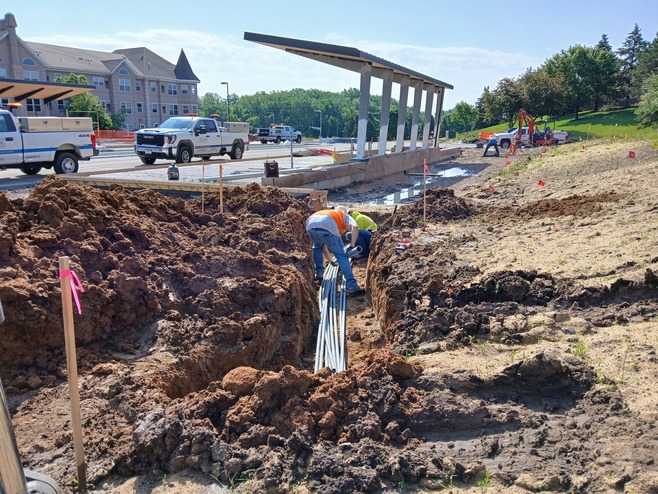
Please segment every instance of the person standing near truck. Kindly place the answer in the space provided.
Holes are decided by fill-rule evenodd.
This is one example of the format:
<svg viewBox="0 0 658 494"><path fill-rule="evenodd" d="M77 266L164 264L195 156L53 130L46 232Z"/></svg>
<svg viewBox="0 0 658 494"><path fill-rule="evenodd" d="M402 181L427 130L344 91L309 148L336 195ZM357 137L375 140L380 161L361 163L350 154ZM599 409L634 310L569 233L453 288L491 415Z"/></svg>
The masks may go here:
<svg viewBox="0 0 658 494"><path fill-rule="evenodd" d="M364 289L360 287L354 276L350 262L345 252L342 236L349 231L351 235L350 243L352 248L356 245L359 234L359 228L344 206L338 206L332 210L321 210L311 215L306 222L307 233L313 242L312 251L317 278L322 278L324 274L324 259L333 264L337 262L346 280L348 295L360 295L365 293Z"/></svg>
<svg viewBox="0 0 658 494"><path fill-rule="evenodd" d="M499 157L499 151L497 139L494 135L491 135L487 140L486 146L485 148L482 156L485 157L489 148L492 147L495 149L495 156Z"/></svg>

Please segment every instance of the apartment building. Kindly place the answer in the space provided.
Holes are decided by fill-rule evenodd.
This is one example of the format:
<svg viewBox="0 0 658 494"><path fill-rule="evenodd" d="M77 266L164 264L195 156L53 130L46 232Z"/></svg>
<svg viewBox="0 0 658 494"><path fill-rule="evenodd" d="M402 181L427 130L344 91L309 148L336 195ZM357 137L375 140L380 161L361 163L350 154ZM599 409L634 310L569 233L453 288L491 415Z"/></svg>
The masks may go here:
<svg viewBox="0 0 658 494"><path fill-rule="evenodd" d="M171 116L198 113L198 96L197 91L199 80L194 73L182 48L176 65L171 63L145 47L119 49L112 52L105 52L23 41L16 33L17 23L13 14L7 13L0 23L0 79L52 82L59 76L66 77L72 73L85 76L89 84L96 87L93 91L109 114L125 111L125 129L132 130L158 125ZM46 102L40 99L30 97L29 93L21 96L21 101L2 97L2 105L18 102L23 106L14 111L16 115L45 116L63 116L66 112L67 100L63 99Z"/></svg>

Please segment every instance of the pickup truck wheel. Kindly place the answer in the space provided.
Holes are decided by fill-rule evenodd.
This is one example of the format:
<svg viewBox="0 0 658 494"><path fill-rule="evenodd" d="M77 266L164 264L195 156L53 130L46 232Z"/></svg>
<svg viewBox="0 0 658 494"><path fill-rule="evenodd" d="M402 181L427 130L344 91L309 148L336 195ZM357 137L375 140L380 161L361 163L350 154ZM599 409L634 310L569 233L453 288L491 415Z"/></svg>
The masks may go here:
<svg viewBox="0 0 658 494"><path fill-rule="evenodd" d="M33 165L32 164L28 165L24 165L20 167L20 169L24 174L29 175L33 175L38 174L41 169L41 167L37 165Z"/></svg>
<svg viewBox="0 0 658 494"><path fill-rule="evenodd" d="M229 153L230 158L235 160L239 160L242 159L243 155L243 148L241 144L236 143L233 147L231 153Z"/></svg>
<svg viewBox="0 0 658 494"><path fill-rule="evenodd" d="M263 139L260 141L262 144L267 144L267 140Z"/></svg>
<svg viewBox="0 0 658 494"><path fill-rule="evenodd" d="M190 149L186 146L181 146L183 147L179 147L179 148L176 160L177 163L184 163L182 164L190 163L192 156Z"/></svg>
<svg viewBox="0 0 658 494"><path fill-rule="evenodd" d="M281 140L281 137L279 136L277 136L275 140L276 145L277 144L280 144Z"/></svg>
<svg viewBox="0 0 658 494"><path fill-rule="evenodd" d="M298 135L295 141L296 141L297 144L300 144L302 142L302 138L301 135Z"/></svg>
<svg viewBox="0 0 658 494"><path fill-rule="evenodd" d="M78 170L78 162L77 157L73 154L69 152L62 152L57 155L54 165L54 169L57 174L65 174L76 173Z"/></svg>
<svg viewBox="0 0 658 494"><path fill-rule="evenodd" d="M508 149L510 146L510 141L506 140L503 140L501 143L501 148L506 149Z"/></svg>
<svg viewBox="0 0 658 494"><path fill-rule="evenodd" d="M140 160L141 160L143 164L151 165L155 163L155 158L150 157L152 158L141 157Z"/></svg>

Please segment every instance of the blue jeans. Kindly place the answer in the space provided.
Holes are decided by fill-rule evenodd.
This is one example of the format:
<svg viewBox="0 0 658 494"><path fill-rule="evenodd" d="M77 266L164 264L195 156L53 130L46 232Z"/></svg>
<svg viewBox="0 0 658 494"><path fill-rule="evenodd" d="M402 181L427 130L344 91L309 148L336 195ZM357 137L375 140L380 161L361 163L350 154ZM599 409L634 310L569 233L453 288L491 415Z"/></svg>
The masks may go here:
<svg viewBox="0 0 658 494"><path fill-rule="evenodd" d="M308 234L313 242L312 252L316 273L320 273L324 272L324 260L322 246L326 245L328 249L335 257L346 280L347 288L351 290L357 289L359 286L353 274L349 259L345 253L342 238L324 229L312 229L308 229Z"/></svg>
<svg viewBox="0 0 658 494"><path fill-rule="evenodd" d="M484 150L483 157L486 156L487 152L491 146L492 147L495 149L495 156L499 156L499 149L496 141L491 143L487 143L487 144Z"/></svg>

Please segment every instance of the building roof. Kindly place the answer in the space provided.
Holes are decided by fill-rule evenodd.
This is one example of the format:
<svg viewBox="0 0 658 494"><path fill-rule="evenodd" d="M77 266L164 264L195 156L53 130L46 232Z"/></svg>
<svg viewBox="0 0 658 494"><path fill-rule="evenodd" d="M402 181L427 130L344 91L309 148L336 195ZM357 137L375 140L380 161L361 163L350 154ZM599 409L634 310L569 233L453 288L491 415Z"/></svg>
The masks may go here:
<svg viewBox="0 0 658 494"><path fill-rule="evenodd" d="M365 63L373 66L373 76L381 78L386 71L393 71L393 82L399 83L408 77L412 80L419 80L425 83L448 89L454 89L453 85L420 73L355 48L351 47L273 36L249 32L245 32L243 39L265 45L338 67L360 73L360 68Z"/></svg>
<svg viewBox="0 0 658 494"><path fill-rule="evenodd" d="M130 61L137 71L138 76L175 80L185 80L198 83L200 81L193 72L183 52L181 51L184 66L181 73L187 77L178 77L179 64L175 65L145 47L138 47L136 48L120 49L113 52L115 54L120 54L126 57ZM181 63L181 57L179 57L179 63Z"/></svg>
<svg viewBox="0 0 658 494"><path fill-rule="evenodd" d="M200 82L192 70L189 63L182 50L177 66L173 64L145 47L119 49L112 52L106 52L31 42L24 42L44 63L51 70L60 70L70 72L80 72L104 75L114 72L121 65L125 65L137 77L154 78L168 80L185 80L193 82ZM186 76L179 78L179 74Z"/></svg>
<svg viewBox="0 0 658 494"><path fill-rule="evenodd" d="M178 80L191 80L195 81L200 82L198 78L194 73L185 54L181 48L181 52L175 68L174 72Z"/></svg>
<svg viewBox="0 0 658 494"><path fill-rule="evenodd" d="M50 70L61 70L63 71L108 74L108 69L106 63L110 61L119 61L126 58L116 54L105 52L77 48L73 48L25 41L24 43L39 56Z"/></svg>
<svg viewBox="0 0 658 494"><path fill-rule="evenodd" d="M3 79L0 79L0 97L7 98L13 98L15 102L20 102L27 98L43 99L44 103L48 103L54 100L63 99L78 95L84 93L93 91L96 86L48 82L19 80L15 79Z"/></svg>

